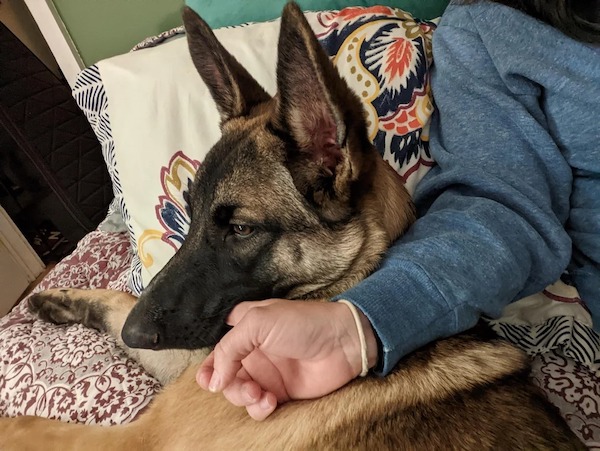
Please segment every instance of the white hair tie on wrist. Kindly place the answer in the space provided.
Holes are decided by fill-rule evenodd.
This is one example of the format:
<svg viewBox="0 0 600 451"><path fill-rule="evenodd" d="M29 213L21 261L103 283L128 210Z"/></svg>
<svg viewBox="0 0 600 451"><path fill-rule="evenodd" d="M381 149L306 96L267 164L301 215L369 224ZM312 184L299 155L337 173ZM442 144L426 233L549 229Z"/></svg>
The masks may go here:
<svg viewBox="0 0 600 451"><path fill-rule="evenodd" d="M343 299L336 302L345 304L350 310L354 318L356 326L358 333L361 351L361 356L362 370L359 376L363 377L367 375L369 370L368 366L367 347L366 340L361 320L357 309L355 305L348 301Z"/></svg>

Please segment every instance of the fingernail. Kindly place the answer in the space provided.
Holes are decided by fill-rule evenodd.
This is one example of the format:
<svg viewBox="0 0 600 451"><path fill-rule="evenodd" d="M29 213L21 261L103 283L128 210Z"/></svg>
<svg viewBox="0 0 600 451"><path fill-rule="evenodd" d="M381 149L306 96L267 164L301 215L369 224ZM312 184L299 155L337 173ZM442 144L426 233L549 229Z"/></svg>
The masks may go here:
<svg viewBox="0 0 600 451"><path fill-rule="evenodd" d="M265 410L269 410L271 408L271 404L270 403L267 396L264 396L261 400L259 404L261 409Z"/></svg>
<svg viewBox="0 0 600 451"><path fill-rule="evenodd" d="M220 385L220 379L219 375L214 371L212 376L210 380L208 388L211 392L215 393L219 391Z"/></svg>
<svg viewBox="0 0 600 451"><path fill-rule="evenodd" d="M203 384L203 382L205 382L204 372L200 369L199 369L196 374L196 380L197 384L204 388L204 387L208 386Z"/></svg>
<svg viewBox="0 0 600 451"><path fill-rule="evenodd" d="M247 401L253 403L257 401L257 397L252 395L248 389L246 389L248 388L244 389L244 394Z"/></svg>

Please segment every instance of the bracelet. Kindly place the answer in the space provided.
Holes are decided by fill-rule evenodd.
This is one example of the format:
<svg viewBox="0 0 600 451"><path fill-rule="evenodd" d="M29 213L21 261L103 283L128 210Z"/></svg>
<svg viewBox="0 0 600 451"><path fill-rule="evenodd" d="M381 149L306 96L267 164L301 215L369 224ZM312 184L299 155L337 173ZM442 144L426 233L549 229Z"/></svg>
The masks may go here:
<svg viewBox="0 0 600 451"><path fill-rule="evenodd" d="M354 318L358 333L361 351L361 356L362 370L359 376L362 377L366 376L369 370L368 366L367 347L366 340L360 317L356 307L350 302L342 299L337 301L337 302L345 304L350 310Z"/></svg>

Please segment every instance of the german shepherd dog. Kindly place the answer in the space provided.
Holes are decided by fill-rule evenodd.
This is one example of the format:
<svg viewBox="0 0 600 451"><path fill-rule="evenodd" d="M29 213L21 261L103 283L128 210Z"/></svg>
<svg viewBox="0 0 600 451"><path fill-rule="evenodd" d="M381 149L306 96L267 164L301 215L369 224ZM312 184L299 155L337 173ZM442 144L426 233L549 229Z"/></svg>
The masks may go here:
<svg viewBox="0 0 600 451"><path fill-rule="evenodd" d="M206 23L188 8L183 12L192 60L217 104L221 118L222 138L211 150L190 188L191 226L185 243L137 300L128 294L99 290L50 290L31 297L29 306L44 319L57 323L80 323L122 337L124 348L167 386L138 420L124 426L104 427L62 423L34 417L0 419L0 449L88 450L285 449L585 449L541 392L528 381L528 358L519 350L496 338L483 338L471 332L436 342L406 357L389 376L360 378L322 399L284 403L264 422L253 421L243 408L233 406L221 395L200 390L195 380L197 364L228 330L224 319L240 300L285 297L299 299L325 299L350 287L374 270L386 249L414 220L414 209L398 175L383 161L369 141L361 103L340 77L317 40L298 6L290 2L284 9L278 46L277 95L271 98L241 65L222 47Z"/></svg>

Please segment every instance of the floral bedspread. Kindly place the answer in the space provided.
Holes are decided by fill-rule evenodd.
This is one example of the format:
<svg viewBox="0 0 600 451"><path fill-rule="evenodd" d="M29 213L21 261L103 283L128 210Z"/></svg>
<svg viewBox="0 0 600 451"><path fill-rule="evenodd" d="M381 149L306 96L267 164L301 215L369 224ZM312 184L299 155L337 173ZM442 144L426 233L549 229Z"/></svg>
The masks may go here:
<svg viewBox="0 0 600 451"><path fill-rule="evenodd" d="M561 413L571 428L591 450L600 450L600 374L591 372L586 366L580 364L569 358L562 355L557 350L535 356L532 365L532 377L534 382L543 389L550 401L560 409Z"/></svg>
<svg viewBox="0 0 600 451"><path fill-rule="evenodd" d="M0 416L33 415L75 422L107 425L131 422L142 411L161 388L157 381L116 347L114 340L105 335L81 326L58 326L42 322L27 311L25 299L8 315L0 319ZM590 448L600 450L600 375L554 351L534 357L532 375L534 382L542 387L551 401L558 406L570 426ZM107 232L98 230L87 235L72 254L56 266L34 291L55 287L106 288L129 291L127 283L131 259L129 238L126 233Z"/></svg>
<svg viewBox="0 0 600 451"><path fill-rule="evenodd" d="M157 381L147 374L140 365L128 358L115 345L114 340L107 335L81 326L58 326L40 321L28 311L25 298L11 313L0 319L0 416L32 415L58 419L65 421L110 425L132 421L151 400L154 394L161 388ZM129 239L126 234L95 231L85 237L74 252L55 267L34 291L58 287L91 288L106 288L128 291L127 280L131 257Z"/></svg>

